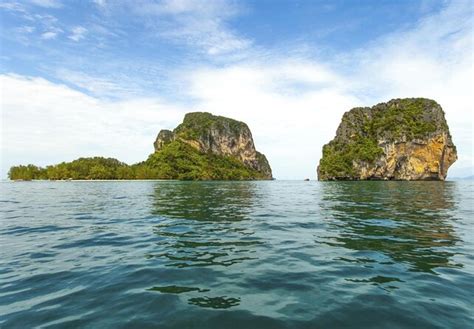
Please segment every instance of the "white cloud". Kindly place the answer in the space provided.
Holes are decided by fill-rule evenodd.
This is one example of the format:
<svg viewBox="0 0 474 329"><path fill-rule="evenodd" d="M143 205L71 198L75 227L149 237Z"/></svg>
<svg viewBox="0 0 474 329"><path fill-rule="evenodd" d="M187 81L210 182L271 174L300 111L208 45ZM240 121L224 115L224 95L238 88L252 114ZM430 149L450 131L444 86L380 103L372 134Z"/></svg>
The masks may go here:
<svg viewBox="0 0 474 329"><path fill-rule="evenodd" d="M57 32L49 31L47 32L45 32L41 34L41 39L47 40L54 39L56 38L58 34Z"/></svg>
<svg viewBox="0 0 474 329"><path fill-rule="evenodd" d="M32 163L43 165L74 159L81 156L91 156L98 155L114 157L131 163L143 160L153 151L152 142L161 128L172 128L181 120L186 110L181 108L164 104L158 99L137 99L126 101L102 101L62 85L56 84L43 79L13 75L0 75L0 83L2 90L2 134L2 177L6 177L6 172L10 166L23 163Z"/></svg>
<svg viewBox="0 0 474 329"><path fill-rule="evenodd" d="M71 34L68 38L72 40L77 42L85 38L85 36L88 30L85 28L81 26L77 26L72 29L72 33Z"/></svg>

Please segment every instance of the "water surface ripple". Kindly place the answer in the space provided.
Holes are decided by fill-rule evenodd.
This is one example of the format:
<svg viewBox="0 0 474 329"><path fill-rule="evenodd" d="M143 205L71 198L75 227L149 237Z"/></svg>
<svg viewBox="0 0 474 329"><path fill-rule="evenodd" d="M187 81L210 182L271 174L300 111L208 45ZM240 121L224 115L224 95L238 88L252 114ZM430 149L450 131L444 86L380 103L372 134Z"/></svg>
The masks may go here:
<svg viewBox="0 0 474 329"><path fill-rule="evenodd" d="M130 182L1 182L0 328L61 328L68 327L113 328L472 328L474 323L474 184L470 182L300 182L294 181L230 182L135 181Z"/></svg>

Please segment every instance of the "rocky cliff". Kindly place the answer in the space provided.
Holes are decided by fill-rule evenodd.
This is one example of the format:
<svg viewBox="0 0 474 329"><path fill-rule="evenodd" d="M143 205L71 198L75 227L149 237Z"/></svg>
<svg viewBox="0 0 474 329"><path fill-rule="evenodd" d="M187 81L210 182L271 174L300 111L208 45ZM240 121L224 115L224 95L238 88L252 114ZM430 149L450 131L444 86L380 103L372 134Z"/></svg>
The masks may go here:
<svg viewBox="0 0 474 329"><path fill-rule="evenodd" d="M242 179L272 179L272 173L268 161L264 155L256 151L251 132L247 125L242 122L204 112L195 112L186 114L182 123L172 131L168 130L161 130L154 143L155 153L152 157L156 159L160 158L161 165L170 166L177 166L171 159L166 164L163 158L163 154L167 154L173 149L178 152L190 152L195 155L197 159L190 159L191 155L181 160L193 163L185 168L175 168L184 172L191 171L191 179L226 179L226 167L242 174ZM219 169L214 165L222 160ZM211 164L215 168L206 168Z"/></svg>
<svg viewBox="0 0 474 329"><path fill-rule="evenodd" d="M408 98L406 99L396 99L370 107L355 108L345 113L337 130L335 138L323 147L323 154L317 171L319 180L445 180L448 169L457 159L457 155L442 108L434 100L419 98Z"/></svg>

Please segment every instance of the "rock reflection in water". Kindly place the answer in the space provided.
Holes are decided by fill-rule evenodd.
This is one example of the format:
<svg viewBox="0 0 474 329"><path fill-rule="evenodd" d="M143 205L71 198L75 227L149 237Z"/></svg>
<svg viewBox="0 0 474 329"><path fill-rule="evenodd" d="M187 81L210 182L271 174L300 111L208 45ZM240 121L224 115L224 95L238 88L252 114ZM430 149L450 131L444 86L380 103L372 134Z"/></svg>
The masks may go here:
<svg viewBox="0 0 474 329"><path fill-rule="evenodd" d="M202 297L192 298L188 300L189 304L191 304L199 306L205 308L222 309L226 309L240 304L240 298L236 298L223 296L221 297Z"/></svg>
<svg viewBox="0 0 474 329"><path fill-rule="evenodd" d="M259 239L253 237L254 231L250 229L243 223L248 217L252 210L255 191L255 187L252 182L233 182L216 184L215 182L159 182L155 187L153 197L153 214L164 218L161 222L153 227L153 232L159 238L157 252L146 256L150 258L159 258L167 261L166 266L182 268L186 267L217 266L227 267L247 260L254 259L252 246L263 243Z"/></svg>
<svg viewBox="0 0 474 329"><path fill-rule="evenodd" d="M325 240L326 244L343 247L358 251L370 251L383 254L388 257L394 262L407 264L411 270L434 273L434 269L438 267L450 267L461 266L450 261L453 253L447 250L459 241L450 222L455 219L449 216L455 204L453 200L453 185L448 182L339 182L335 184L329 182L323 185L323 191L321 207L325 213L331 215L327 219L332 232L336 232L336 236L332 236ZM347 259L352 262L377 262L381 259L364 258L355 260Z"/></svg>

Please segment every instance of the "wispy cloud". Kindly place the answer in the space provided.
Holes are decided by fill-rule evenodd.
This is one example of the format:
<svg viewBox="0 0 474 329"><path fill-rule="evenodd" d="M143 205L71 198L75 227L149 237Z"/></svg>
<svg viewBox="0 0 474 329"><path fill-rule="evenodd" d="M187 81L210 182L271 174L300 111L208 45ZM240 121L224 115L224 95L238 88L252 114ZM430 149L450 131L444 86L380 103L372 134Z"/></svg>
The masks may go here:
<svg viewBox="0 0 474 329"><path fill-rule="evenodd" d="M138 95L139 87L129 80L117 78L117 76L111 77L104 77L92 75L82 72L74 71L66 69L59 69L55 72L55 76L59 79L75 87L84 91L88 94L95 96L102 99L106 98L109 99L129 99Z"/></svg>
<svg viewBox="0 0 474 329"><path fill-rule="evenodd" d="M44 32L41 33L41 39L46 40L56 39L57 38L59 34L63 33L63 31L59 26L57 18L51 15L35 15L34 17L36 18Z"/></svg>
<svg viewBox="0 0 474 329"><path fill-rule="evenodd" d="M17 31L20 33L24 33L28 34L33 32L37 29L33 26L23 26L18 28L17 27Z"/></svg>
<svg viewBox="0 0 474 329"><path fill-rule="evenodd" d="M81 26L77 26L72 29L72 33L67 37L70 39L77 42L85 38L85 36L88 31L87 29Z"/></svg>
<svg viewBox="0 0 474 329"><path fill-rule="evenodd" d="M24 7L21 3L14 1L6 1L1 3L0 4L0 9L8 11L17 12L24 12Z"/></svg>
<svg viewBox="0 0 474 329"><path fill-rule="evenodd" d="M58 8L62 7L62 4L60 0L30 0L31 3L38 6L48 8Z"/></svg>
<svg viewBox="0 0 474 329"><path fill-rule="evenodd" d="M155 32L158 36L173 42L185 44L198 49L210 55L219 55L248 48L253 44L251 40L241 35L229 27L229 20L240 14L241 8L234 2L223 0L208 1L188 0L173 0L155 1L145 0L134 2L130 9L131 14L140 16L147 19L145 22L147 28Z"/></svg>
<svg viewBox="0 0 474 329"><path fill-rule="evenodd" d="M105 7L107 4L107 0L93 0L94 3L100 7Z"/></svg>
<svg viewBox="0 0 474 329"><path fill-rule="evenodd" d="M16 26L2 26L3 30L3 37L14 42L16 41L26 45L30 45L37 42L39 40L49 40L56 39L63 31L63 25L56 16L42 10L39 11L35 10L33 5L26 2L18 3L14 2L0 3L0 8L13 17L20 23ZM41 3L46 5L49 3Z"/></svg>

